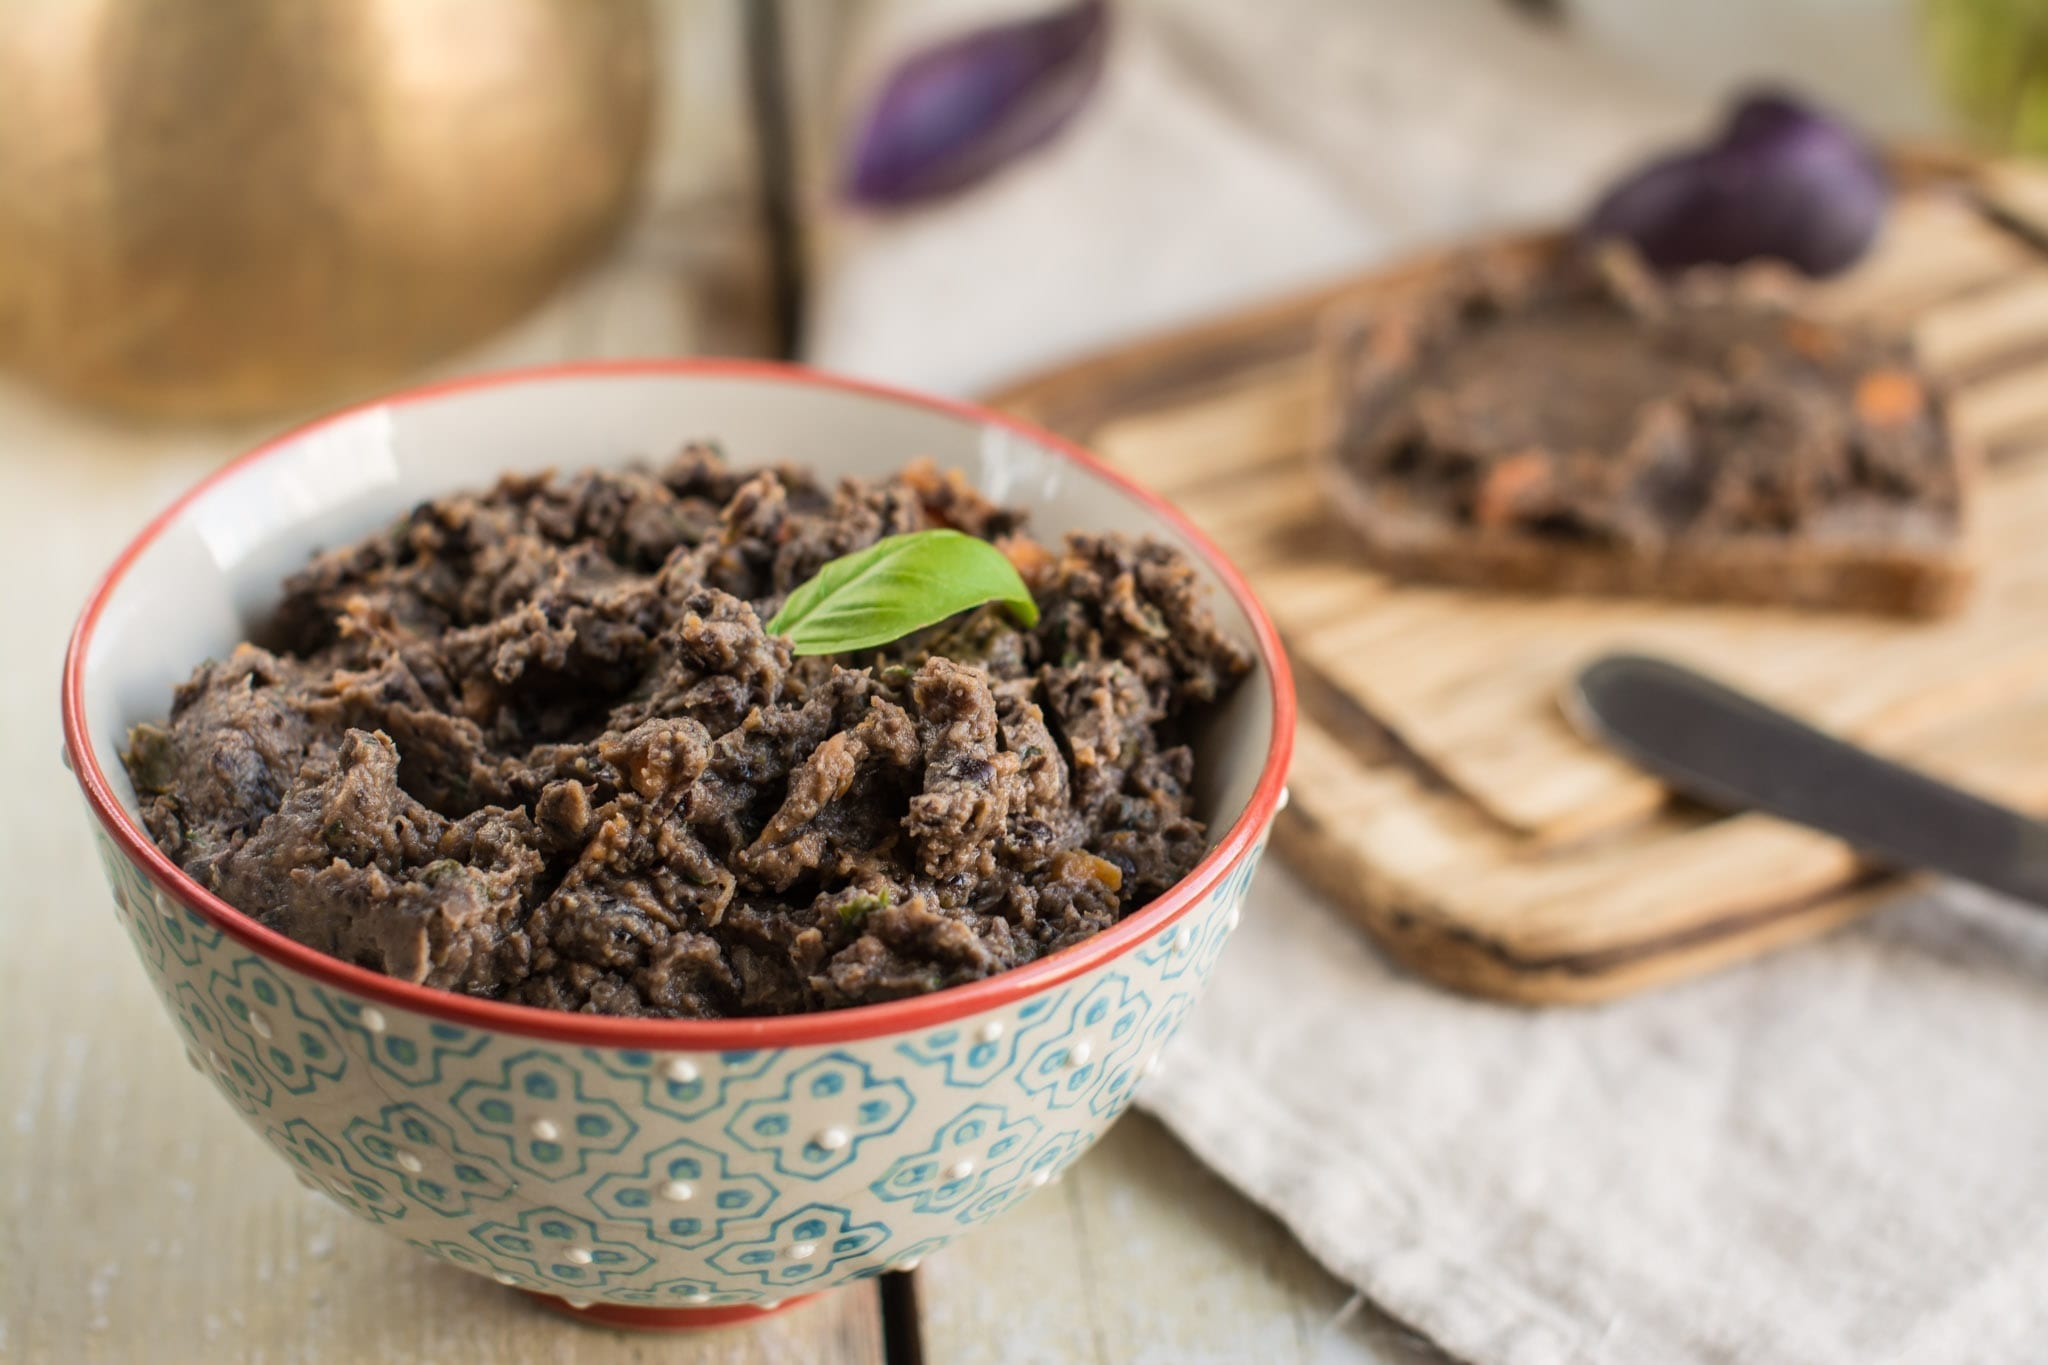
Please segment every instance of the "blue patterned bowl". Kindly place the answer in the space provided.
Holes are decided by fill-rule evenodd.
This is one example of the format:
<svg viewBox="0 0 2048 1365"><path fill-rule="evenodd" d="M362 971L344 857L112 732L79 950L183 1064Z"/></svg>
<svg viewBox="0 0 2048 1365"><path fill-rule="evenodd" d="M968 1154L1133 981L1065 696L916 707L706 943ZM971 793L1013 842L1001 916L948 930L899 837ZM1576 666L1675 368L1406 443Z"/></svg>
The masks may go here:
<svg viewBox="0 0 2048 1365"><path fill-rule="evenodd" d="M606 1321L648 1326L706 1325L757 1316L805 1295L915 1261L1051 1180L1121 1113L1194 1001L1235 923L1280 797L1294 729L1291 682L1274 630L1236 572L1174 511L1055 437L989 413L784 367L734 361L584 366L508 375L414 391L306 426L233 462L162 514L125 552L87 605L67 653L63 699L66 752L97 823L103 866L134 947L198 1069L309 1185L427 1253ZM791 459L831 474L879 475L920 454L962 469L989 495L1028 506L1041 535L1077 528L1142 530L1182 544L1211 584L1223 626L1256 648L1261 666L1197 736L1201 808L1218 838L1190 877L1107 932L1014 972L926 997L809 1016L727 1021L634 1021L542 1011L424 989L327 958L266 929L186 879L142 831L117 751L130 724L156 716L195 661L231 647L311 549L366 533L423 498L520 469L615 462L712 436L741 464Z"/></svg>

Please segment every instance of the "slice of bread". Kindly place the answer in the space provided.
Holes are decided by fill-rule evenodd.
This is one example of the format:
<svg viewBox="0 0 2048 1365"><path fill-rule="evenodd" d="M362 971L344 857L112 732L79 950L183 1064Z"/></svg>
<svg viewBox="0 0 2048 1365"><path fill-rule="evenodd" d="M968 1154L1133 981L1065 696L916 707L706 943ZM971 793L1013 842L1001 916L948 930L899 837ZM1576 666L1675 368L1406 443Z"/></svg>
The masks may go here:
<svg viewBox="0 0 2048 1365"><path fill-rule="evenodd" d="M1907 339L1812 317L1796 306L1797 285L1770 270L1697 271L1667 284L1612 247L1593 254L1552 237L1458 252L1418 264L1371 303L1332 318L1324 341L1317 459L1332 501L1372 561L1390 575L1482 587L1556 593L1634 594L1934 616L1957 607L1972 581L1964 521L1973 463L1958 449L1940 389L1917 364Z"/></svg>

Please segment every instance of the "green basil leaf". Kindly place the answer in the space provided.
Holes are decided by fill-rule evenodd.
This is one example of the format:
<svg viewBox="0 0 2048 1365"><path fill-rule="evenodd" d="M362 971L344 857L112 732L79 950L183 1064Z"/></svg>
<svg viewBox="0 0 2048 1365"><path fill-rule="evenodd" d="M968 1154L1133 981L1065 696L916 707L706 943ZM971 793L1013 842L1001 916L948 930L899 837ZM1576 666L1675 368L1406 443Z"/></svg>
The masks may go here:
<svg viewBox="0 0 2048 1365"><path fill-rule="evenodd" d="M1016 569L994 544L955 530L935 529L890 536L871 546L830 561L791 594L766 627L770 633L789 636L795 655L838 653L883 645L990 600L1004 603L1027 628L1037 623L1038 610Z"/></svg>

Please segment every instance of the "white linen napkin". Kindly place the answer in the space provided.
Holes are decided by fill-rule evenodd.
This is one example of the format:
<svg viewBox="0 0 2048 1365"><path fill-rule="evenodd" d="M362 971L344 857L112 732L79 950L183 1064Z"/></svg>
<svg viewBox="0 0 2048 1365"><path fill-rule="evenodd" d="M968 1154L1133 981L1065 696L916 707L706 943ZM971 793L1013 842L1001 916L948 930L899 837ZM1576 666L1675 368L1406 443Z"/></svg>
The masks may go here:
<svg viewBox="0 0 2048 1365"><path fill-rule="evenodd" d="M1141 1100L1206 1161L1281 1219L1334 1271L1455 1355L1486 1365L1802 1362L1808 1365L2048 1361L2048 945L2048 919L1965 891L1922 897L1818 943L1709 979L1603 1008L1533 1011L1454 998L1388 967L1354 926L1271 866L1207 996ZM810 354L820 364L965 393L1073 354L1441 238L1514 221L1563 219L1619 164L1704 122L1707 89L1682 96L1616 60L1654 36L1643 11L1683 12L1686 53L1663 53L1665 71L1709 46L1709 11L1668 0L1574 7L1616 18L1612 37L1566 41L1516 20L1497 0L1162 0L1126 4L1108 84L1068 137L970 196L898 217L828 216L819 244ZM822 120L850 110L890 54L990 6L982 0L872 4L850 37L838 95L820 101L812 146L830 145ZM1904 40L1822 42L1821 27L1886 8L1745 0L1712 11L1841 51L1865 76L1832 81L1899 108Z"/></svg>
<svg viewBox="0 0 2048 1365"><path fill-rule="evenodd" d="M2048 1360L2048 1091L2037 1083L2048 1051L2048 916L1960 888L1914 899L1826 939L1716 976L1603 1007L1535 1011L1456 998L1389 967L1353 928L1276 866L1264 872L1209 991L1140 1098L1201 1158L1282 1219L1320 1261L1457 1357L1491 1365L1801 1362L1805 1365L1980 1365Z"/></svg>

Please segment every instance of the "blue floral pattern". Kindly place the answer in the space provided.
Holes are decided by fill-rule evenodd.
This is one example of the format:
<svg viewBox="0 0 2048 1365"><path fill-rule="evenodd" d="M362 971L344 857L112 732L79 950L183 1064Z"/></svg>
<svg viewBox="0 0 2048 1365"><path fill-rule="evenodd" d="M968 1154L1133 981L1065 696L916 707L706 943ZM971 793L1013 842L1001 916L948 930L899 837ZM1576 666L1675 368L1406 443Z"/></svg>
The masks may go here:
<svg viewBox="0 0 2048 1365"><path fill-rule="evenodd" d="M718 1240L728 1226L763 1213L776 1199L776 1188L759 1175L733 1173L719 1152L686 1138L656 1151L638 1172L608 1174L590 1188L591 1202L610 1219L641 1224L650 1238L690 1249Z"/></svg>
<svg viewBox="0 0 2048 1365"><path fill-rule="evenodd" d="M449 1065L478 1054L490 1041L490 1034L434 1021L421 1030L393 1032L383 1011L325 991L319 993L329 1014L351 1039L354 1051L384 1076L383 1082L410 1089L428 1089L440 1086Z"/></svg>
<svg viewBox="0 0 2048 1365"><path fill-rule="evenodd" d="M103 839L97 842L102 869L113 891L118 916L153 978L160 979L164 968L165 946L156 928L157 904L154 889L135 866L121 857L110 842Z"/></svg>
<svg viewBox="0 0 2048 1365"><path fill-rule="evenodd" d="M268 1078L239 1054L228 1049L228 1033L191 983L180 981L167 1002L174 1020L186 1037L194 1065L209 1076L233 1106L251 1118L269 1109L274 1093Z"/></svg>
<svg viewBox="0 0 2048 1365"><path fill-rule="evenodd" d="M1054 1135L1023 1159L1015 1177L996 1186L959 1211L957 1218L960 1223L978 1224L1002 1212L1033 1191L1049 1183L1089 1144L1095 1134L1079 1130L1070 1130Z"/></svg>
<svg viewBox="0 0 2048 1365"><path fill-rule="evenodd" d="M183 908L105 839L100 856L126 932L185 1041L192 1063L311 1186L428 1254L501 1282L581 1300L664 1307L761 1305L914 1262L1054 1180L1130 1102L1199 993L1240 913L1258 851L1236 863L1205 899L1116 959L1024 998L934 1028L825 1046L684 1053L573 1047L437 1020L331 989L251 951Z"/></svg>
<svg viewBox="0 0 2048 1365"><path fill-rule="evenodd" d="M769 1155L777 1172L809 1179L819 1179L845 1168L857 1158L864 1143L894 1132L914 1105L910 1088L900 1079L878 1079L867 1065L846 1053L834 1052L799 1065L784 1075L776 1092L741 1102L724 1130L739 1146ZM823 1125L804 1120L806 1106L820 1108L827 1120Z"/></svg>
<svg viewBox="0 0 2048 1365"><path fill-rule="evenodd" d="M1015 1065L1020 1045L1037 1029L1053 1020L1059 1000L1053 996L1039 996L1026 1001L1014 1011L1014 1021L991 1019L972 1026L948 1027L898 1045L897 1052L922 1067L940 1067L947 1085L965 1089L980 1089Z"/></svg>
<svg viewBox="0 0 2048 1365"><path fill-rule="evenodd" d="M1152 1009L1151 998L1126 975L1106 974L1096 980L1072 1002L1065 1027L1047 1036L1023 1063L1019 1082L1027 1092L1043 1096L1045 1103L1054 1109L1085 1103L1126 1062L1141 1040L1143 1022Z"/></svg>
<svg viewBox="0 0 2048 1365"><path fill-rule="evenodd" d="M703 1056L660 1055L646 1051L586 1049L582 1055L612 1077L637 1083L636 1099L649 1108L682 1120L695 1120L725 1106L729 1088L762 1075L778 1058L772 1051L731 1051Z"/></svg>
<svg viewBox="0 0 2048 1365"><path fill-rule="evenodd" d="M899 1159L871 1188L884 1200L912 1200L918 1213L949 1212L976 1196L1021 1155L1043 1125L1028 1115L1012 1120L1000 1106L978 1103L940 1128L930 1147L920 1154Z"/></svg>
<svg viewBox="0 0 2048 1365"><path fill-rule="evenodd" d="M711 1265L735 1278L754 1279L770 1287L806 1287L815 1280L832 1278L836 1266L861 1260L888 1240L889 1229L878 1223L857 1223L850 1210L825 1204L810 1204L774 1222L765 1232L749 1240L732 1239L710 1257Z"/></svg>
<svg viewBox="0 0 2048 1365"><path fill-rule="evenodd" d="M514 1165L545 1178L582 1174L593 1156L621 1152L638 1127L611 1099L586 1092L583 1073L548 1049L534 1049L504 1061L496 1081L470 1080L454 1092L453 1107L476 1132L497 1139L510 1153Z"/></svg>
<svg viewBox="0 0 2048 1365"><path fill-rule="evenodd" d="M417 1104L401 1103L387 1106L374 1118L358 1118L349 1124L344 1136L347 1143L368 1164L395 1179L406 1197L448 1218L468 1213L473 1206L505 1199L517 1184L492 1158L467 1150L447 1124Z"/></svg>
<svg viewBox="0 0 2048 1365"><path fill-rule="evenodd" d="M231 973L213 972L207 992L227 1045L257 1068L271 1085L299 1096L341 1078L347 1062L325 1019L302 1012L295 996L288 993L276 971L256 958L246 958L234 964Z"/></svg>
<svg viewBox="0 0 2048 1365"><path fill-rule="evenodd" d="M159 913L156 926L171 954L185 967L198 968L218 959L222 955L223 935L194 912L180 906L162 891L154 891L154 900ZM234 956L241 956L238 949Z"/></svg>
<svg viewBox="0 0 2048 1365"><path fill-rule="evenodd" d="M374 1174L358 1168L342 1145L325 1136L306 1119L293 1119L282 1126L265 1131L265 1139L297 1167L303 1184L323 1191L359 1216L378 1223L403 1218L407 1208Z"/></svg>
<svg viewBox="0 0 2048 1365"><path fill-rule="evenodd" d="M545 1283L572 1290L587 1290L650 1268L654 1258L636 1242L604 1238L592 1221L554 1206L526 1210L508 1222L487 1221L472 1229L471 1238L485 1250L487 1263L497 1266L508 1262Z"/></svg>

